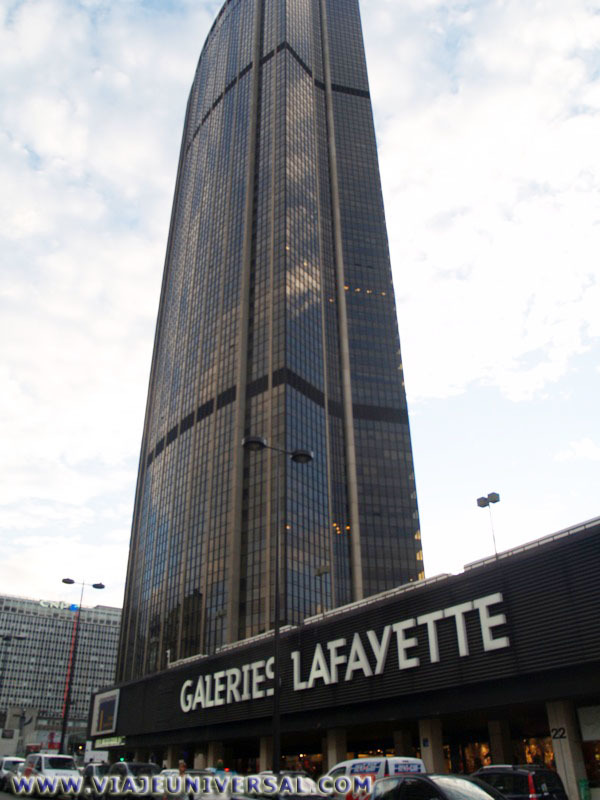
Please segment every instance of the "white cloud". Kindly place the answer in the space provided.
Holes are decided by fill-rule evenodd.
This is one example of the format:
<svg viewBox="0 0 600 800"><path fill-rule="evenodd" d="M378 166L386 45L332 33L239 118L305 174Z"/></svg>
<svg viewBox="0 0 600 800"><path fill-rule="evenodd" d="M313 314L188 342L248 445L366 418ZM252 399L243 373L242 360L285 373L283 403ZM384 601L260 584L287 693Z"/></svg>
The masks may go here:
<svg viewBox="0 0 600 800"><path fill-rule="evenodd" d="M585 350L598 335L598 316L594 309L600 278L596 253L600 244L600 158L593 144L600 132L599 80L593 51L600 40L599 19L585 3L574 3L566 21L562 4L504 3L429 5L420 11L410 4L364 3L364 24L376 45L367 53L375 70L379 146L409 395L413 399L450 396L474 384L497 386L511 400L533 398L566 373L570 359ZM373 17L365 12L372 4L380 11Z"/></svg>
<svg viewBox="0 0 600 800"><path fill-rule="evenodd" d="M0 28L0 65L3 75L0 103L0 147L3 190L0 197L1 267L10 277L0 293L2 351L0 409L3 447L0 456L0 497L4 551L5 591L27 593L26 585L38 571L49 576L44 590L56 597L55 572L103 562L106 586L116 569L118 584L124 573L153 336L183 113L202 39L211 19L205 3L144 10L139 4L76 3L65 0L32 0L4 6Z"/></svg>
<svg viewBox="0 0 600 800"><path fill-rule="evenodd" d="M85 590L83 606L93 606L98 604L118 606L122 605L126 565L123 555L125 549L122 537L114 539L109 528L100 548L94 541L85 542L76 536L70 536L56 532L49 536L30 535L18 542L18 548L3 556L3 570L9 578L3 590L18 595L44 599L52 599L78 602L81 587L66 588L61 582L63 576L88 583L103 582L106 587L104 591L95 591L89 587Z"/></svg>
<svg viewBox="0 0 600 800"><path fill-rule="evenodd" d="M500 547L588 516L597 459L597 416L589 411L590 373L598 377L600 325L600 152L599 16L586 0L535 2L528 0L472 3L460 0L361 0L409 397L413 414L426 564L465 563L492 547L470 497L495 488L504 496L498 512ZM0 11L0 267L5 275L0 292L2 450L0 456L4 591L56 597L56 578L66 572L122 588L154 328L185 105L202 42L221 4L220 0L144 4L89 0L9 0ZM492 417L473 424L483 398L496 400ZM537 508L520 487L536 476ZM445 437L431 436L438 414ZM459 406L465 419L455 422L451 410ZM513 453L501 451L514 436Z"/></svg>
<svg viewBox="0 0 600 800"><path fill-rule="evenodd" d="M559 452L555 456L555 460L560 461L575 461L579 460L590 461L600 461L600 446L594 442L591 438L586 437L579 440L570 442L568 448Z"/></svg>

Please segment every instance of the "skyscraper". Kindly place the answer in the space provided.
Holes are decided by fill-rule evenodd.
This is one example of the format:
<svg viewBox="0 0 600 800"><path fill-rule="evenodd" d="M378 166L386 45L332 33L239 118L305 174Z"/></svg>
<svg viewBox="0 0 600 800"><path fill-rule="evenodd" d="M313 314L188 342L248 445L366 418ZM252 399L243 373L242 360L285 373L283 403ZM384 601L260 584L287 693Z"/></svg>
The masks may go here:
<svg viewBox="0 0 600 800"><path fill-rule="evenodd" d="M323 607L334 607L420 577L423 569L412 457L390 265L358 0L226 0L209 34L200 57L187 108L158 318L135 503L117 680L139 677L181 659L272 628L274 617L274 526L279 522L282 541L281 622L296 623ZM264 436L278 448L311 448L316 455L312 464L297 466L270 449L260 455L244 452L240 441L247 434Z"/></svg>

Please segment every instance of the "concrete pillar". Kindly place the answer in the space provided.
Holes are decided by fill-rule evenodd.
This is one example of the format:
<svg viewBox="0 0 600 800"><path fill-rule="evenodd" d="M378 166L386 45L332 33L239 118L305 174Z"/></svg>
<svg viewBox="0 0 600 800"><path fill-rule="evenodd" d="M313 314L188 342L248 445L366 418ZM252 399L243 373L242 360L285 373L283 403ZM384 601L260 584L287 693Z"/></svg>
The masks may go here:
<svg viewBox="0 0 600 800"><path fill-rule="evenodd" d="M440 718L419 720L419 735L421 750L421 757L425 763L426 771L430 773L447 773L446 761L444 757L442 737L442 726Z"/></svg>
<svg viewBox="0 0 600 800"><path fill-rule="evenodd" d="M273 739L269 736L264 736L260 738L259 751L259 765L258 767L260 771L265 770L272 770L273 754Z"/></svg>
<svg viewBox="0 0 600 800"><path fill-rule="evenodd" d="M506 720L488 720L488 731L491 754L491 764L512 764L514 758L509 722Z"/></svg>
<svg viewBox="0 0 600 800"><path fill-rule="evenodd" d="M579 798L578 780L587 777L583 756L578 724L574 707L571 701L562 700L546 702L546 707L556 766L557 771L563 782L568 798Z"/></svg>
<svg viewBox="0 0 600 800"><path fill-rule="evenodd" d="M177 768L179 759L179 748L173 745L169 745L167 749L167 753L166 758L168 768Z"/></svg>
<svg viewBox="0 0 600 800"><path fill-rule="evenodd" d="M207 755L208 767L216 767L218 761L224 761L224 748L222 742L213 742L208 742Z"/></svg>
<svg viewBox="0 0 600 800"><path fill-rule="evenodd" d="M396 756L407 756L412 757L414 754L412 740L412 734L407 730L397 730L393 732L394 752Z"/></svg>
<svg viewBox="0 0 600 800"><path fill-rule="evenodd" d="M340 762L346 760L347 754L347 739L346 730L341 728L327 730L324 752L323 751L324 772L328 771Z"/></svg>
<svg viewBox="0 0 600 800"><path fill-rule="evenodd" d="M207 765L207 760L206 747L194 747L193 766L194 769L205 769Z"/></svg>

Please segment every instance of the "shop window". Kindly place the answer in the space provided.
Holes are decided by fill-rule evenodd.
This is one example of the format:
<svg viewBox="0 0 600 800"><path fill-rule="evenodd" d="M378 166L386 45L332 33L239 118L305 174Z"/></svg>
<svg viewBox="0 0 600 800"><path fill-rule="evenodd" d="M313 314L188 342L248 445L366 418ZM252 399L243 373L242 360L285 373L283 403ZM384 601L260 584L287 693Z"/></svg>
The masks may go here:
<svg viewBox="0 0 600 800"><path fill-rule="evenodd" d="M600 788L600 740L595 741L582 742L582 749L587 776L590 782L590 788Z"/></svg>

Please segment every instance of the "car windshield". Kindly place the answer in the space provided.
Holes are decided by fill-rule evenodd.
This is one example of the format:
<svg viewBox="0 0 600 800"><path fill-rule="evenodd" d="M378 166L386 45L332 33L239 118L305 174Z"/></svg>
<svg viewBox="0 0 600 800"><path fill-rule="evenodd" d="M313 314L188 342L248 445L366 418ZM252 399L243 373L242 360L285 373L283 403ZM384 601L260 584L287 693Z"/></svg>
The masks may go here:
<svg viewBox="0 0 600 800"><path fill-rule="evenodd" d="M464 778L453 776L430 775L429 778L438 786L443 789L449 800L489 800L493 796L482 787Z"/></svg>
<svg viewBox="0 0 600 800"><path fill-rule="evenodd" d="M55 769L75 770L76 766L74 760L69 757L52 756L44 758L44 768Z"/></svg>
<svg viewBox="0 0 600 800"><path fill-rule="evenodd" d="M377 780L374 785L372 795L373 800L376 798L381 798L389 793L391 798L393 793L401 784L404 778L400 777L393 777Z"/></svg>
<svg viewBox="0 0 600 800"><path fill-rule="evenodd" d="M108 772L109 766L108 764L98 764L96 765L91 765L90 769L93 774L100 776L104 775Z"/></svg>
<svg viewBox="0 0 600 800"><path fill-rule="evenodd" d="M156 775L160 773L160 769L157 764L145 763L141 763L139 764L129 764L129 770L132 775L136 776L147 775Z"/></svg>
<svg viewBox="0 0 600 800"><path fill-rule="evenodd" d="M206 770L195 770L185 770L184 777L194 781L198 782L199 785L203 785L203 781L212 779L216 776L212 773Z"/></svg>
<svg viewBox="0 0 600 800"><path fill-rule="evenodd" d="M468 775L468 780L483 788L487 792L493 796L497 800L505 800L505 795L496 788L486 781L482 780L481 776L477 775Z"/></svg>
<svg viewBox="0 0 600 800"><path fill-rule="evenodd" d="M4 759L3 768L8 770L21 763L23 763L23 759Z"/></svg>
<svg viewBox="0 0 600 800"><path fill-rule="evenodd" d="M503 794L507 795L514 794L529 795L528 776L523 774L513 772L505 771L492 772L482 771L477 777L489 784Z"/></svg>
<svg viewBox="0 0 600 800"><path fill-rule="evenodd" d="M563 794L564 790L558 775L557 775L549 770L547 771L542 771L534 773L535 782L539 790L543 792L559 792Z"/></svg>

